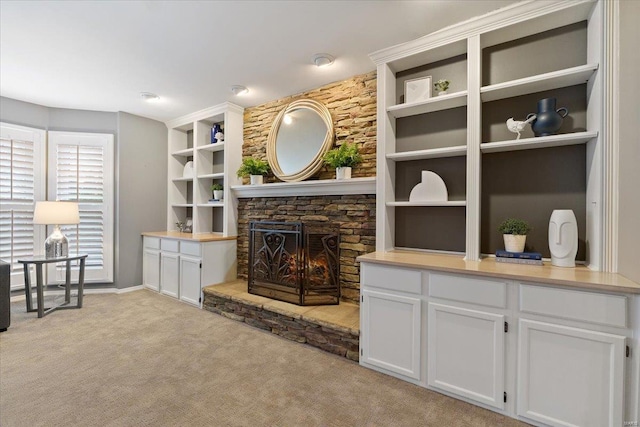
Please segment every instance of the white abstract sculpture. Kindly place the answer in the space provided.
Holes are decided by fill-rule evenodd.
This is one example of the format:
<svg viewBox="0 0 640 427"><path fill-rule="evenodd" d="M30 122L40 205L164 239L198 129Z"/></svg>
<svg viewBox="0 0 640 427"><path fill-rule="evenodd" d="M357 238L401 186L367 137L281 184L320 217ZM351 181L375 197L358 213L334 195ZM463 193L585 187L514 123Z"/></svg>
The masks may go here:
<svg viewBox="0 0 640 427"><path fill-rule="evenodd" d="M549 227L549 246L551 254L551 261L552 265L562 267L575 267L575 259L578 248L578 238L577 221L573 210L554 210L550 218Z"/></svg>
<svg viewBox="0 0 640 427"><path fill-rule="evenodd" d="M537 116L534 113L531 117L524 121L514 121L513 117L509 118L506 122L507 128L512 132L517 133L517 136L516 140L520 139L521 133L519 132L523 131L527 124L528 124L535 120Z"/></svg>
<svg viewBox="0 0 640 427"><path fill-rule="evenodd" d="M421 179L421 183L417 184L412 190L409 197L409 201L413 202L426 201L432 201L439 202L448 200L448 192L445 184L441 177L432 171L422 171Z"/></svg>

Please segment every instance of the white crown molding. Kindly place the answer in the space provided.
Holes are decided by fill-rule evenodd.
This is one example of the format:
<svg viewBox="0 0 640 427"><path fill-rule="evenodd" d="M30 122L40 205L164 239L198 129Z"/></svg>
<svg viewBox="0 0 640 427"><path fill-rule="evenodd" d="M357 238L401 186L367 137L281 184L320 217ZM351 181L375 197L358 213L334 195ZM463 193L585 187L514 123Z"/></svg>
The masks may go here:
<svg viewBox="0 0 640 427"><path fill-rule="evenodd" d="M345 180L317 180L297 182L282 182L257 185L239 185L230 187L238 198L265 197L282 197L305 196L340 195L367 194L376 194L376 177L368 177L366 178L356 178Z"/></svg>
<svg viewBox="0 0 640 427"><path fill-rule="evenodd" d="M228 111L243 114L244 108L230 102L226 102L221 104L188 114L165 122L168 129L176 128L200 120L214 116L223 114Z"/></svg>

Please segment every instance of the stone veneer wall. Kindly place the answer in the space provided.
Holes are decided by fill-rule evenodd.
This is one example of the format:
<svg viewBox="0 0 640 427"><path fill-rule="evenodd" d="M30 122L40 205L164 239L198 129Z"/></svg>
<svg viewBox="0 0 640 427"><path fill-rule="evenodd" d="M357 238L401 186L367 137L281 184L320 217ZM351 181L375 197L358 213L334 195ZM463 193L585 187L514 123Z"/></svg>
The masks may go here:
<svg viewBox="0 0 640 427"><path fill-rule="evenodd" d="M244 110L243 157L250 157L266 159L266 143L273 122L278 113L290 103L299 99L313 99L325 105L330 112L333 119L335 138L334 144L338 146L345 142L356 143L364 161L352 170L352 177L368 177L376 175L376 71L353 77L343 81L333 83L307 92L284 98ZM335 170L324 167L313 177L319 179L335 179ZM266 182L272 182L276 179L271 175Z"/></svg>
<svg viewBox="0 0 640 427"><path fill-rule="evenodd" d="M359 304L359 264L354 260L360 255L375 251L375 244L376 202L375 195L347 195L343 196L307 196L239 199L238 210L239 221L238 226L238 277L248 279L249 221L256 220L319 222L327 222L340 225L340 276L342 300Z"/></svg>

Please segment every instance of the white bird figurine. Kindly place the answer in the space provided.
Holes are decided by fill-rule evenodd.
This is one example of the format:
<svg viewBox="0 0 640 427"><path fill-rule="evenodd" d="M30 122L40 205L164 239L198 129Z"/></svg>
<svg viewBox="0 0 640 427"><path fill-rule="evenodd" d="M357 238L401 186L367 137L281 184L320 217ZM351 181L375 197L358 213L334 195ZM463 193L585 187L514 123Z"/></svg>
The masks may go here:
<svg viewBox="0 0 640 427"><path fill-rule="evenodd" d="M506 123L508 130L512 132L517 133L517 137L516 140L520 139L521 134L520 133L526 126L528 124L535 120L537 116L534 114L525 121L515 121L512 117L507 120Z"/></svg>

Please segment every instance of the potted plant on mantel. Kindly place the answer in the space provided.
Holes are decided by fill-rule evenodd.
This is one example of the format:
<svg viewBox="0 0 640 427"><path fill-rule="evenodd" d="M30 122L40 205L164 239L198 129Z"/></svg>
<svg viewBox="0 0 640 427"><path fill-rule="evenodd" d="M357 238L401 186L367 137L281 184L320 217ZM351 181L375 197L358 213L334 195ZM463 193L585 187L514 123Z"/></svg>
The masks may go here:
<svg viewBox="0 0 640 427"><path fill-rule="evenodd" d="M216 200L222 200L223 198L223 185L218 183L213 183L210 188L213 193L213 199Z"/></svg>
<svg viewBox="0 0 640 427"><path fill-rule="evenodd" d="M526 240L526 236L531 230L531 228L527 222L520 219L508 218L501 223L497 230L504 234L503 235L504 242L506 251L519 253L524 251Z"/></svg>
<svg viewBox="0 0 640 427"><path fill-rule="evenodd" d="M345 142L340 146L327 152L324 157L324 162L330 166L336 168L336 179L340 180L343 179L350 179L351 175L352 167L362 162L362 157L357 148L356 144L350 144Z"/></svg>
<svg viewBox="0 0 640 427"><path fill-rule="evenodd" d="M250 176L250 181L251 185L263 184L263 177L269 172L270 168L267 162L261 159L255 159L250 157L244 159L240 167L237 172L237 176L245 178Z"/></svg>

